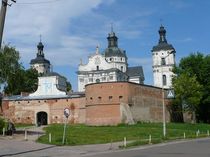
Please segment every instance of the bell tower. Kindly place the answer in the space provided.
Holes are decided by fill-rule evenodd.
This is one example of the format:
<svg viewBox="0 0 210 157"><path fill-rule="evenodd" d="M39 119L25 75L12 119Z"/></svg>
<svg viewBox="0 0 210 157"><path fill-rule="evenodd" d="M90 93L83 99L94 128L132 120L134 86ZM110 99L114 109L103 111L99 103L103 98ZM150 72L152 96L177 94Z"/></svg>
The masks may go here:
<svg viewBox="0 0 210 157"><path fill-rule="evenodd" d="M176 52L174 48L171 44L168 44L166 37L166 31L163 25L161 25L158 32L159 32L159 41L157 45L153 47L152 52L153 60L153 64L152 69L153 67L153 72L154 86L155 86L168 89L172 87L172 78L174 74L172 71L173 68L175 64L175 54Z"/></svg>

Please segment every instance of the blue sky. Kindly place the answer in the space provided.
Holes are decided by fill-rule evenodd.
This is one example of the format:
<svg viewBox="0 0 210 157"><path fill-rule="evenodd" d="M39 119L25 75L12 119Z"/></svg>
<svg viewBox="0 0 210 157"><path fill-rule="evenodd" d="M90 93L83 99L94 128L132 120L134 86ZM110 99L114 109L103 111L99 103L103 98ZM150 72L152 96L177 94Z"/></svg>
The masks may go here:
<svg viewBox="0 0 210 157"><path fill-rule="evenodd" d="M97 45L100 45L101 53L107 46L107 36L110 31L110 24L113 23L114 27L114 31L119 38L118 43L119 47L127 51L128 61L130 66L142 65L144 70L145 78L145 84L153 85L152 64L152 59L151 50L153 46L157 44L159 39L158 30L162 22L167 31L167 41L172 44L176 50L176 62L178 63L181 58L189 55L190 53L199 51L207 55L210 51L210 0L117 0L29 0L17 0L17 3L8 8L3 42L15 46L20 53L21 57L21 62L28 69L30 60L35 58L37 50L36 46L39 41L40 33L42 36L42 41L45 46L44 52L46 58L50 60L53 66L53 70L67 77L76 92L77 88L77 77L76 72L81 58L85 62L87 62L88 55L94 53Z"/></svg>

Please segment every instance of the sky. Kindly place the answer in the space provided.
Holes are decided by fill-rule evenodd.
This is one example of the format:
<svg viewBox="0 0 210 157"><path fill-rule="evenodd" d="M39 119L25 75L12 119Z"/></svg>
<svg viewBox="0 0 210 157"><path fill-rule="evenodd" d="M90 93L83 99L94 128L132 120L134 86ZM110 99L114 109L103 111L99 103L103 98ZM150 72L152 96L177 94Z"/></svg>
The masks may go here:
<svg viewBox="0 0 210 157"><path fill-rule="evenodd" d="M143 66L145 78L145 84L153 85L152 60L152 55L151 50L153 46L157 45L159 38L158 30L161 24L165 27L167 34L166 34L168 43L172 44L176 50L176 63L178 64L181 58L188 56L190 53L201 52L205 55L210 54L210 0L117 0L26 0L17 0L17 3L8 8L6 17L3 40L4 44L8 44L15 47L20 53L21 61L26 69L30 67L30 60L36 58L37 49L37 45L40 40L40 34L44 47L45 58L49 60L53 66L53 71L59 73L67 78L71 83L74 91L77 91L77 76L76 72L81 58L86 64L89 55L94 53L98 44L101 54L107 46L107 38L108 34L111 30L111 24L113 24L113 29L118 38L118 46L126 51L128 59L129 66Z"/></svg>

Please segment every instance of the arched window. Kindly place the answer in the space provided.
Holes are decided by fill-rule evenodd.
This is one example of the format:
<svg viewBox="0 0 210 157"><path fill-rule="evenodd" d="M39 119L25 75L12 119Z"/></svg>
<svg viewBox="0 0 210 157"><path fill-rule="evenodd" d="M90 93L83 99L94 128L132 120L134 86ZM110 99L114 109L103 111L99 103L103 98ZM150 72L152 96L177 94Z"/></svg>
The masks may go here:
<svg viewBox="0 0 210 157"><path fill-rule="evenodd" d="M166 75L164 75L162 76L163 82L162 81L163 85L167 85L167 80Z"/></svg>
<svg viewBox="0 0 210 157"><path fill-rule="evenodd" d="M123 71L123 66L121 66L121 71Z"/></svg>
<svg viewBox="0 0 210 157"><path fill-rule="evenodd" d="M96 66L96 70L99 70L99 66Z"/></svg>
<svg viewBox="0 0 210 157"><path fill-rule="evenodd" d="M165 58L161 58L161 65L166 65L166 63Z"/></svg>

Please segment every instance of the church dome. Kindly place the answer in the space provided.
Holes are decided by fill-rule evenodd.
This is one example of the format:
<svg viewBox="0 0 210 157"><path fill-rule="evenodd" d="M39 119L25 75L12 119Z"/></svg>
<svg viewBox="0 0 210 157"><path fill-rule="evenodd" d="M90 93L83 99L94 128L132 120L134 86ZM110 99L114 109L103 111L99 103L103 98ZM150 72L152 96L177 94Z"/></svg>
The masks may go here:
<svg viewBox="0 0 210 157"><path fill-rule="evenodd" d="M110 32L107 38L108 42L108 48L106 48L104 52L106 58L107 57L123 57L127 58L125 50L123 50L119 48L118 47L118 39L114 32L112 30L111 33Z"/></svg>
<svg viewBox="0 0 210 157"><path fill-rule="evenodd" d="M36 58L31 60L30 63L31 64L50 64L50 61L46 59L45 59L43 51L44 47L45 46L41 43L43 42L39 42L37 46L38 52L37 53L37 57Z"/></svg>
<svg viewBox="0 0 210 157"><path fill-rule="evenodd" d="M159 39L159 43L155 46L153 47L152 52L155 51L167 50L165 51L170 50L171 50L175 51L174 47L170 44L169 45L166 39L166 32L165 28L161 25L159 31L158 30L160 38Z"/></svg>

